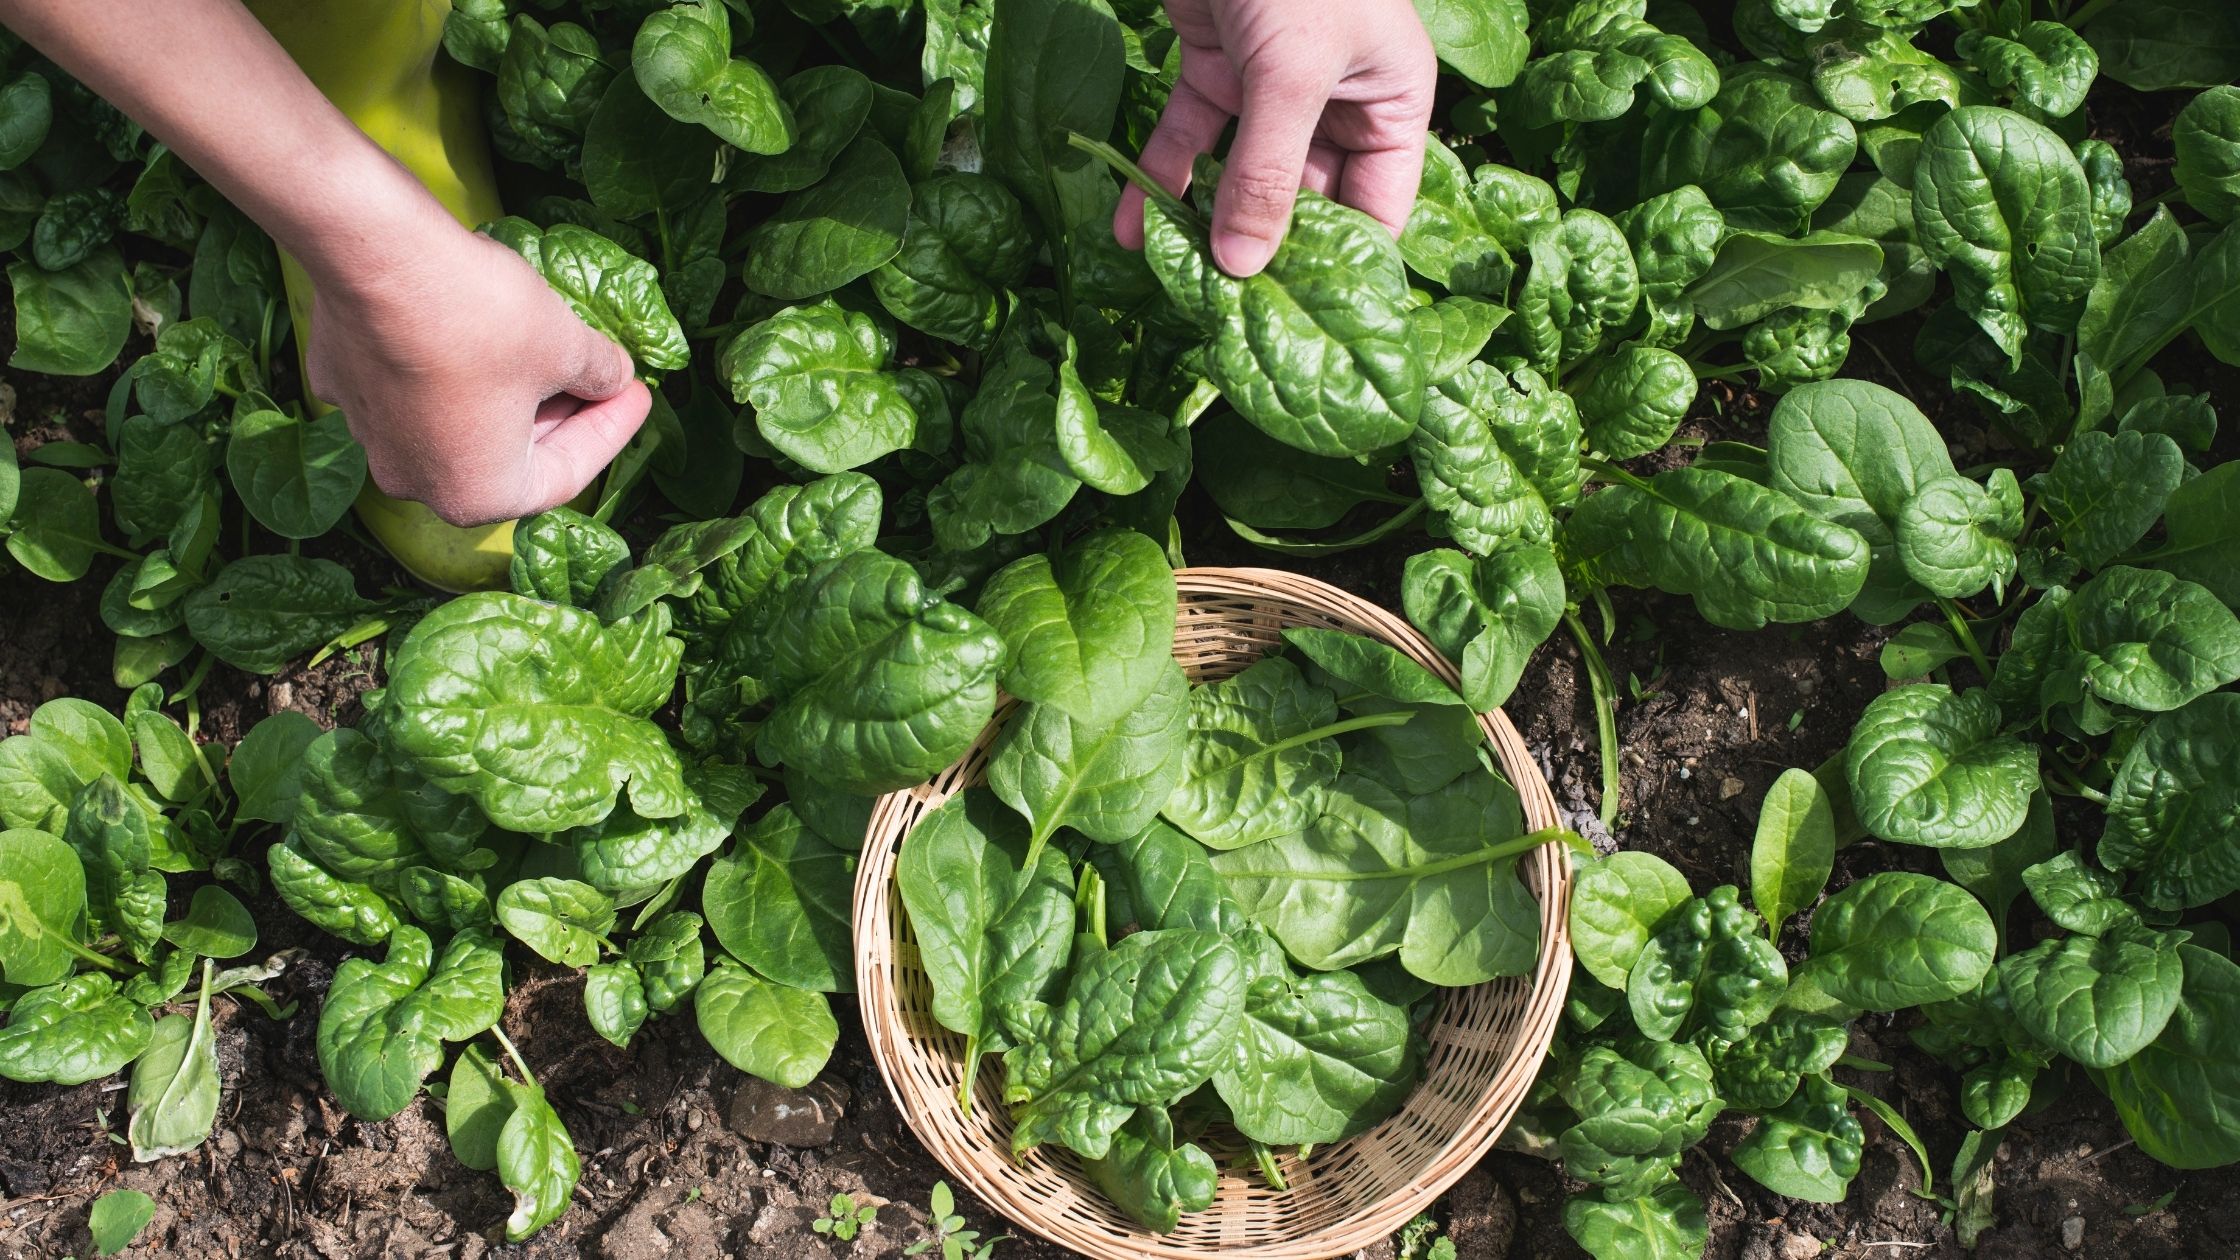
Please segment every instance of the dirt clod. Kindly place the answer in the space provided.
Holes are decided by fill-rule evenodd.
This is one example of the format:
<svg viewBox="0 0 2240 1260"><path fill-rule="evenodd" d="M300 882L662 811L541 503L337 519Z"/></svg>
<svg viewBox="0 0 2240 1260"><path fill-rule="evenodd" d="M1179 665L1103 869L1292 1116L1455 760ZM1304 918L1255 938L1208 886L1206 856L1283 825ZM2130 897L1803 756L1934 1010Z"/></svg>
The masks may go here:
<svg viewBox="0 0 2240 1260"><path fill-rule="evenodd" d="M790 1089L758 1079L749 1079L733 1096L726 1121L731 1131L748 1140L798 1148L822 1147L832 1143L836 1126L844 1114L849 1096L846 1085L824 1078L803 1089Z"/></svg>

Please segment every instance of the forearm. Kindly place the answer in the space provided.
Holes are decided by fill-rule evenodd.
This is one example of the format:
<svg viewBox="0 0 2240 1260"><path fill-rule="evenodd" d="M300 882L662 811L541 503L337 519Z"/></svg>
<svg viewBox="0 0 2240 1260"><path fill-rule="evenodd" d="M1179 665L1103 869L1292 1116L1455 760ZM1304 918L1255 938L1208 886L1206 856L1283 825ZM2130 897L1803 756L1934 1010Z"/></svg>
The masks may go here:
<svg viewBox="0 0 2240 1260"><path fill-rule="evenodd" d="M321 286L379 274L411 252L408 242L431 231L459 230L433 197L323 97L258 22L234 0L0 0L0 22L140 123L297 257Z"/></svg>

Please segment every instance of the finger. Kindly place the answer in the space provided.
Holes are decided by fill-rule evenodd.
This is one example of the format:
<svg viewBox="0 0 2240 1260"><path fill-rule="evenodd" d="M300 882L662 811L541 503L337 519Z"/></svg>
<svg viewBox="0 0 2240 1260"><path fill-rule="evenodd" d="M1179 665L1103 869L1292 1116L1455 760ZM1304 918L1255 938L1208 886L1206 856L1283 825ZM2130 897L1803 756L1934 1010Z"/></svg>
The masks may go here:
<svg viewBox="0 0 2240 1260"><path fill-rule="evenodd" d="M1325 197L1334 199L1338 197L1348 157L1345 151L1334 144L1318 139L1310 146L1302 179L1303 186Z"/></svg>
<svg viewBox="0 0 2240 1260"><path fill-rule="evenodd" d="M525 515L566 503L582 491L610 463L642 425L650 409L651 395L644 383L632 380L619 392L606 399L585 404L553 426L530 446L526 498L519 514Z"/></svg>
<svg viewBox="0 0 2240 1260"><path fill-rule="evenodd" d="M1196 157L1210 151L1229 122L1229 115L1186 81L1175 87L1140 157L1139 165L1163 187L1178 196L1187 190ZM1143 243L1143 209L1146 198L1143 191L1131 183L1125 186L1114 220L1114 234L1125 248L1140 249Z"/></svg>
<svg viewBox="0 0 2240 1260"><path fill-rule="evenodd" d="M1266 266L1287 229L1316 127L1336 76L1316 69L1302 69L1276 59L1273 64L1247 65L1236 139L1232 145L1216 199L1212 245L1216 264L1233 276L1250 276Z"/></svg>
<svg viewBox="0 0 2240 1260"><path fill-rule="evenodd" d="M558 390L578 398L595 401L612 398L622 393L634 380L634 365L628 352L604 334L579 320L573 320L573 332L562 337L557 348L559 357L553 382Z"/></svg>
<svg viewBox="0 0 2240 1260"><path fill-rule="evenodd" d="M1396 237L1401 233L1414 207L1423 167L1424 155L1423 133L1416 132L1411 143L1348 155L1337 199L1381 221Z"/></svg>

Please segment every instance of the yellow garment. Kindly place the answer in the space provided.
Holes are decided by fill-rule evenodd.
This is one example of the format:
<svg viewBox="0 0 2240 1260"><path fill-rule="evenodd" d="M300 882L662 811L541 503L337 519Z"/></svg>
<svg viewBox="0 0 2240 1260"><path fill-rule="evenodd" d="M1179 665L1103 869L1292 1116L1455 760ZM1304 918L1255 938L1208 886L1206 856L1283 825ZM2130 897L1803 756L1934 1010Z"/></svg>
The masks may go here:
<svg viewBox="0 0 2240 1260"><path fill-rule="evenodd" d="M472 227L502 216L475 87L464 68L440 56L440 40L450 0L247 0L247 5L329 100L422 182L457 219ZM447 525L422 504L396 500L368 482L355 504L360 519L379 542L418 579L440 589L454 592L505 586L511 552L513 523L465 529ZM285 253L281 261L299 353L307 344L312 295L309 278Z"/></svg>

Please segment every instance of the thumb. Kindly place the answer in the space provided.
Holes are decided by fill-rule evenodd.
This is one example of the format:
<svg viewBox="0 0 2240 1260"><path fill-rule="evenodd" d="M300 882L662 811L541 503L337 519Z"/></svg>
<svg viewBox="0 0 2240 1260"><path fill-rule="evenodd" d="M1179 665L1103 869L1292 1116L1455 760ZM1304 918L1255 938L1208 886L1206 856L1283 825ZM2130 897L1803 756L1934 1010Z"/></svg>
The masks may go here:
<svg viewBox="0 0 2240 1260"><path fill-rule="evenodd" d="M528 477L530 512L542 511L573 499L616 457L642 425L650 410L651 392L642 382L626 378L621 388L610 397L580 406L537 437L530 446Z"/></svg>
<svg viewBox="0 0 2240 1260"><path fill-rule="evenodd" d="M573 333L560 339L559 358L553 384L558 391L583 399L595 401L613 398L621 394L635 379L634 363L629 353L608 336L580 320L572 320ZM641 419L645 408L640 406Z"/></svg>

